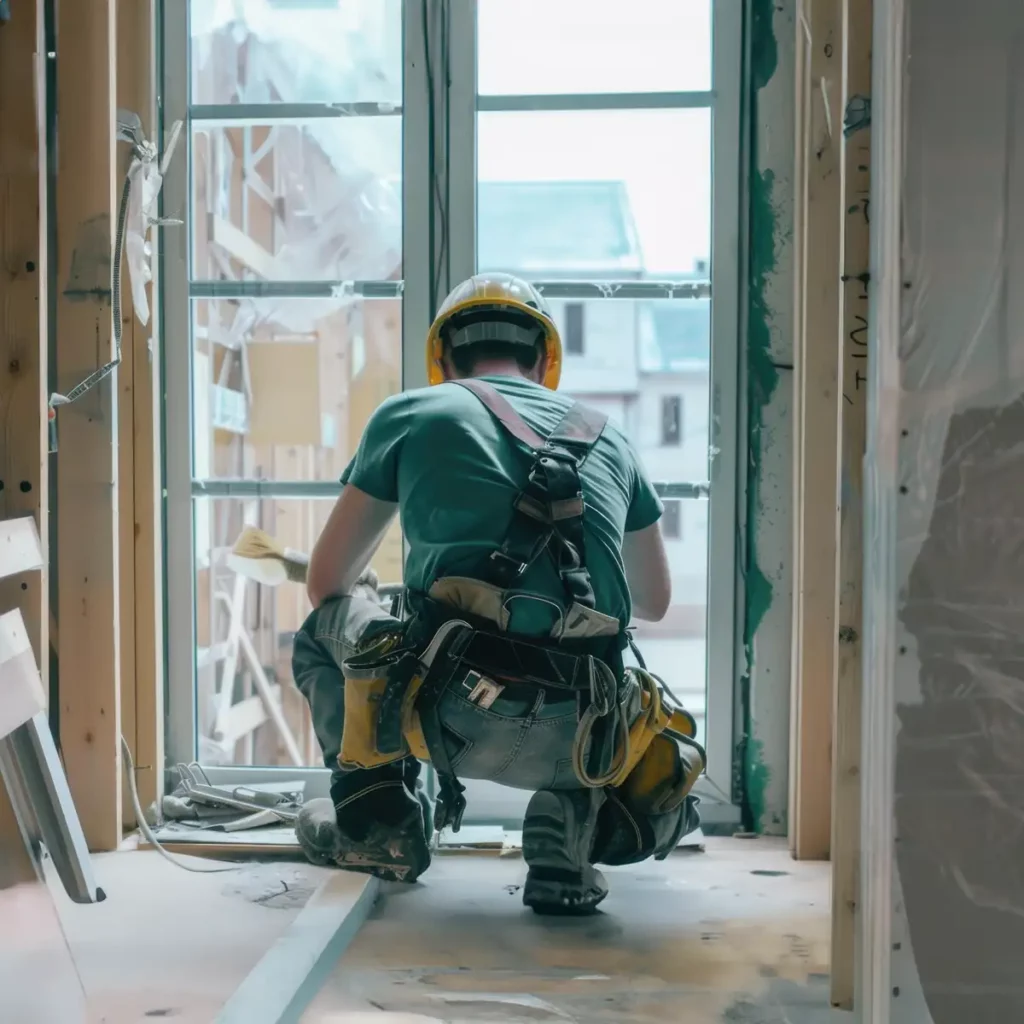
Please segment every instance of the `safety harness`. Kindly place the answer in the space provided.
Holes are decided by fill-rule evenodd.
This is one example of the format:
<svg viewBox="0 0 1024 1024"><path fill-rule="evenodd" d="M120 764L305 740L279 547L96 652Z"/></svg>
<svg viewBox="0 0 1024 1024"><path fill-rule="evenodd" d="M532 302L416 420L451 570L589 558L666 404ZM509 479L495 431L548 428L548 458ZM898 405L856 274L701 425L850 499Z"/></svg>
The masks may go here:
<svg viewBox="0 0 1024 1024"><path fill-rule="evenodd" d="M489 557L481 568L481 578L504 589L514 588L543 551L548 550L554 558L570 605L574 602L586 608L593 608L595 600L590 576L585 564L583 517L584 503L579 470L604 429L608 419L603 414L574 402L547 438L542 437L520 417L510 404L491 384L479 379L468 379L455 382L478 398L507 432L531 450L533 462L526 486L514 501L514 515L504 541Z"/></svg>
<svg viewBox="0 0 1024 1024"><path fill-rule="evenodd" d="M582 786L601 787L620 783L635 766L653 733L666 727L658 695L653 681L642 704L649 720L645 744L634 743L620 687L623 676L622 651L629 638L617 623L595 611L595 597L585 558L584 507L580 469L607 424L606 416L574 402L546 439L531 428L494 387L478 378L455 382L477 397L506 431L529 450L532 461L526 484L514 501L512 519L502 543L469 576L502 596L502 609L532 565L546 553L554 560L566 597L558 631L549 639L524 638L499 631L494 621L423 594L410 595L411 617L399 633L386 634L345 663L346 711L342 766L369 767L408 755L429 756L439 780L434 826L458 831L466 804L464 792L447 756L439 713L440 700L450 686L474 672L484 679L576 697L579 719L573 762ZM612 624L601 636L574 632L574 625L595 616ZM369 738L359 754L346 741L351 734ZM689 715L683 728L692 736L695 725Z"/></svg>

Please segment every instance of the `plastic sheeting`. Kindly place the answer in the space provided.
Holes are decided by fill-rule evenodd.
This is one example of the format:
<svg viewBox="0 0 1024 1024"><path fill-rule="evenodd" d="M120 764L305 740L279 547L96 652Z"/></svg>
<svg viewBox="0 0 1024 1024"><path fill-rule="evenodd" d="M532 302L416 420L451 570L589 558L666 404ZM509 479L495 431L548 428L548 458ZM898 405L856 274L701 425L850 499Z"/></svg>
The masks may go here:
<svg viewBox="0 0 1024 1024"><path fill-rule="evenodd" d="M867 521L868 572L877 587L867 599L892 615L870 647L891 655L895 695L894 865L890 1016L898 1024L955 1024L1024 1020L1024 855L1024 320L1024 5L1018 0L908 0L904 28L901 321L897 348L886 343L883 282L872 273L879 321L875 358L898 351L898 365L876 367L875 448L868 452L867 477L875 483ZM895 575L880 575L872 551L894 551ZM866 666L865 697L888 669L881 661ZM894 459L886 463L887 425L892 427ZM873 195L888 185L873 181Z"/></svg>

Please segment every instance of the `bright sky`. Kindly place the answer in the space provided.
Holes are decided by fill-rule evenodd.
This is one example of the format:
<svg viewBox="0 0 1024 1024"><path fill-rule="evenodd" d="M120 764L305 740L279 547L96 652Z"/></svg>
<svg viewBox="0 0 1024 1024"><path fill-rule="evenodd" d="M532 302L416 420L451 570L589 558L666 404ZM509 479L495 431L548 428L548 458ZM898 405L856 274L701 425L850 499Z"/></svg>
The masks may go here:
<svg viewBox="0 0 1024 1024"><path fill-rule="evenodd" d="M710 115L706 109L597 112L482 112L478 117L478 173L482 180L621 180L625 182L649 274L688 272L710 253ZM659 92L711 89L711 14L708 0L478 0L478 87L481 94Z"/></svg>
<svg viewBox="0 0 1024 1024"><path fill-rule="evenodd" d="M596 112L483 112L478 117L478 172L481 180L621 180L625 182L649 275L686 273L710 253L711 165L709 112L705 109ZM709 90L711 82L711 0L478 0L478 87L481 94L589 93ZM345 61L349 33L391 42L401 24L398 0L342 0L336 8L303 9L301 0L290 10L286 0L193 0L193 34L199 35L239 14L260 34L296 39ZM398 73L397 55L391 46L391 59L385 59L386 71ZM387 97L398 88L392 81Z"/></svg>

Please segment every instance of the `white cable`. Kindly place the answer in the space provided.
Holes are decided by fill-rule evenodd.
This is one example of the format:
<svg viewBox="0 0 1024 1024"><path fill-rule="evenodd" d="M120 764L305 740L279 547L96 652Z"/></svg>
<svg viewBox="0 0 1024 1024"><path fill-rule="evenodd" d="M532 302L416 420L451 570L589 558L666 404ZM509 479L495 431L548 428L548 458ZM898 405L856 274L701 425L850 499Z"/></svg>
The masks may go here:
<svg viewBox="0 0 1024 1024"><path fill-rule="evenodd" d="M122 734L121 740L125 769L133 806L140 830L146 839L162 857L181 869L196 873L221 873L234 871L246 865L242 862L231 862L225 866L196 865L185 862L166 850L157 839L151 829L142 810L135 778L135 765L128 744Z"/></svg>

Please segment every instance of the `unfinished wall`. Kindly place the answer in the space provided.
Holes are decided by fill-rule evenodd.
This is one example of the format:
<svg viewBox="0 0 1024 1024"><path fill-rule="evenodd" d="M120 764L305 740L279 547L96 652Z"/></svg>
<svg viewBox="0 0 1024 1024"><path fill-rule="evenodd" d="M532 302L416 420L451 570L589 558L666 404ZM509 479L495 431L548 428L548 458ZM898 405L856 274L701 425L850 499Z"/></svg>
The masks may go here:
<svg viewBox="0 0 1024 1024"><path fill-rule="evenodd" d="M744 710L740 756L747 827L773 834L785 835L788 780L791 637L793 409L792 394L794 284L793 223L795 120L795 0L749 0L747 25L750 80L749 112L748 303L745 337L748 452L746 485L745 612L742 623L744 664L740 661L741 706Z"/></svg>
<svg viewBox="0 0 1024 1024"><path fill-rule="evenodd" d="M1024 1020L1024 978L1019 970L1024 939L1024 510L1024 5L1018 0L908 0L906 21L905 138L899 479L897 489L896 752L895 814L896 858L892 1020L901 1024L959 1024Z"/></svg>

